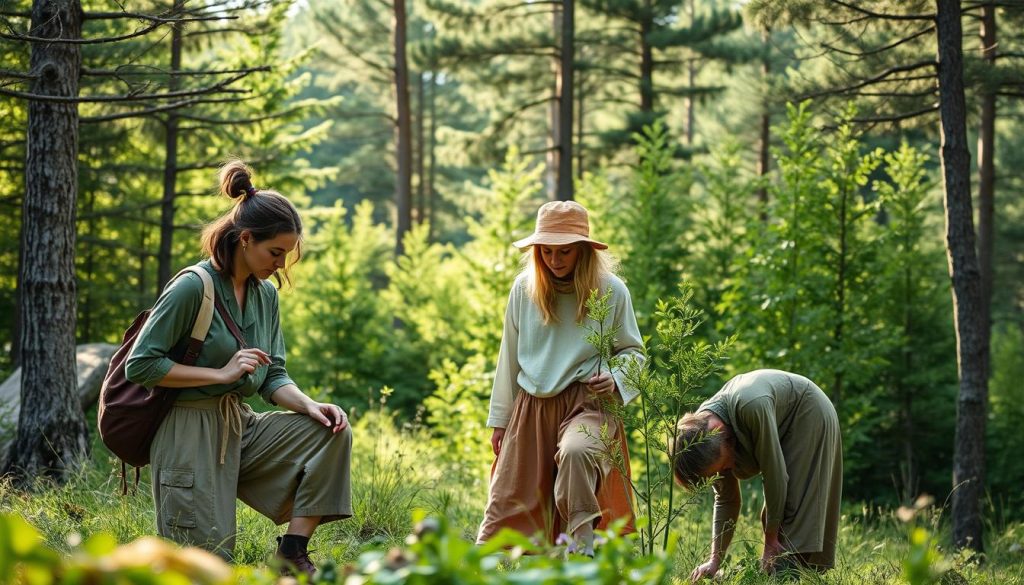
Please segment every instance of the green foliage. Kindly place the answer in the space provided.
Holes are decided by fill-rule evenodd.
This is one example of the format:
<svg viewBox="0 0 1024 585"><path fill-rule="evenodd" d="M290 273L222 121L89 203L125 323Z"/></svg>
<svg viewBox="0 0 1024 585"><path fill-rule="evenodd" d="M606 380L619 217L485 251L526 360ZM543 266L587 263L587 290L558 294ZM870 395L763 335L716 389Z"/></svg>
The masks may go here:
<svg viewBox="0 0 1024 585"><path fill-rule="evenodd" d="M425 399L423 405L432 434L431 444L435 450L443 455L441 459L445 468L444 473L463 479L463 485L479 489L487 485L485 471L494 457L486 437L488 431L485 426L488 410L488 401L493 381L493 362L487 362L481 355L476 355L460 366L446 358L439 368L432 370L430 377L436 388L432 395Z"/></svg>
<svg viewBox="0 0 1024 585"><path fill-rule="evenodd" d="M467 218L468 230L473 239L460 249L453 251L444 268L437 267L437 274L418 272L409 275L431 284L422 291L430 300L424 304L439 307L450 307L437 316L448 324L461 328L461 336L446 341L464 343L448 353L436 352L442 363L429 373L436 390L424 402L434 444L439 451L446 454L446 469L471 485L487 485L480 475L492 458L484 427L494 368L500 346L501 326L509 289L520 269L521 254L511 244L532 232L532 217L541 202L539 195L539 168L533 167L514 149L510 149L502 166L489 172L489 189L474 189L472 203L479 218ZM435 320L429 323L430 328L445 327ZM467 356L461 363L454 359L460 355Z"/></svg>
<svg viewBox="0 0 1024 585"><path fill-rule="evenodd" d="M714 315L725 293L735 284L734 279L744 259L750 256L750 235L757 232L759 218L752 208L755 190L761 182L752 175L742 157L742 145L734 140L727 140L712 148L706 160L698 165L699 178L697 182L703 192L694 198L701 203L693 209L694 221L691 253L686 264L685 279L701 284L695 291L695 302L710 315Z"/></svg>
<svg viewBox="0 0 1024 585"><path fill-rule="evenodd" d="M1024 352L1020 352L1024 344L1024 333L1017 324L1006 323L994 328L992 342L992 374L990 385L991 418L987 430L987 478L990 491L997 500L1000 510L1018 520L1022 511L1020 490L1015 487L1020 478L1024 476L1024 459L1020 455L1024 450L1024 437L1020 431L1024 426L1024 389L1020 382L1024 377Z"/></svg>
<svg viewBox="0 0 1024 585"><path fill-rule="evenodd" d="M524 536L509 530L500 532L483 546L476 546L464 540L442 519L427 518L421 511L414 518L417 524L406 550L370 551L360 556L356 571L345 581L348 585L405 583L409 585L443 583L472 585L526 583L547 584L570 583L591 585L606 584L658 584L670 582L672 547L668 551L645 555L634 555L634 537L617 537L613 529L597 535L600 542L593 559L574 555L563 561L564 551L560 548L551 549L539 548Z"/></svg>
<svg viewBox="0 0 1024 585"><path fill-rule="evenodd" d="M632 170L631 185L628 192L616 195L610 194L611 202L598 205L611 215L601 220L603 225L618 225L613 233L615 246L622 259L622 275L629 285L640 332L645 332L653 327L653 316L657 300L675 293L682 280L682 264L687 257L686 238L691 222L691 203L688 198L691 181L690 176L675 169L669 133L663 123L657 122L635 136L637 161ZM592 196L601 194L595 190Z"/></svg>
<svg viewBox="0 0 1024 585"><path fill-rule="evenodd" d="M890 493L891 478L900 473L901 462L880 466L874 448L880 442L903 452L922 441L937 441L951 422L941 400L915 403L913 396L948 389L952 373L944 356L950 337L944 329L941 264L938 247L929 244L930 186L924 178L926 160L908 146L887 155L878 149L866 152L851 123L856 111L847 109L832 136L815 129L813 112L804 104L789 107L789 122L782 129L784 147L776 152L778 176L769 183L768 221L752 229L751 247L731 275L733 286L722 295L720 331L739 334L734 371L771 366L807 375L823 388L836 405L844 432L844 461L850 493L876 496ZM921 487L916 456L904 458L901 490L908 496ZM907 416L919 419L926 411L932 416L917 429L897 428ZM883 161L888 177L872 180ZM923 456L932 463L941 455L934 451ZM898 441L899 432L908 440Z"/></svg>
<svg viewBox="0 0 1024 585"><path fill-rule="evenodd" d="M612 353L616 336L622 326L618 324L605 325L611 311L610 299L612 295L611 288L601 295L599 289L594 289L590 293L585 303L587 311L587 319L579 325L586 331L584 337L585 341L597 349L599 358L597 373L599 376L605 369L610 370L616 367ZM597 324L592 326L591 322Z"/></svg>
<svg viewBox="0 0 1024 585"><path fill-rule="evenodd" d="M679 296L666 300L659 300L655 314L657 325L658 341L649 351L649 355L662 356L654 360L631 361L626 364L625 385L638 390L637 404L625 407L609 400L605 406L632 431L634 450L642 453L640 479L631 483L639 509L640 543L643 551L652 555L660 541L662 550L667 550L674 521L700 497L701 489L686 496L678 494L672 471L672 448L679 422L684 412L695 406L694 392L703 387L707 379L719 370L734 339L730 338L711 345L694 337L704 319L702 311L692 306L693 291L683 286ZM617 444L602 436L606 456L626 475Z"/></svg>
<svg viewBox="0 0 1024 585"><path fill-rule="evenodd" d="M380 301L377 286L384 281L384 267L389 256L391 243L385 228L372 222L372 206L367 202L356 208L351 225L345 223L346 210L339 205L307 213L308 232L305 256L292 270L297 288L281 291L282 325L290 354L289 370L301 387L318 394L351 400L364 395L369 389L395 383L385 377L391 369L383 364L401 364L401 344L395 339L390 316ZM407 387L395 384L400 399L410 391Z"/></svg>

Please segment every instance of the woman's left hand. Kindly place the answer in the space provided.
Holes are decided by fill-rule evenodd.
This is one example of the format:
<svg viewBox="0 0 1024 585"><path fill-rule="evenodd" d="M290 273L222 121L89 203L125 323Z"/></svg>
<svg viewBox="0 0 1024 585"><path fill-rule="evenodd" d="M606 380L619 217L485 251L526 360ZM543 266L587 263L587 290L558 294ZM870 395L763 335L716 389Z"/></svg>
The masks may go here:
<svg viewBox="0 0 1024 585"><path fill-rule="evenodd" d="M333 404L312 402L308 407L307 415L328 427L332 427L332 433L336 433L344 429L348 426L347 416L341 408Z"/></svg>
<svg viewBox="0 0 1024 585"><path fill-rule="evenodd" d="M586 382L591 393L599 396L612 394L617 389L615 381L609 372L605 372L593 376Z"/></svg>

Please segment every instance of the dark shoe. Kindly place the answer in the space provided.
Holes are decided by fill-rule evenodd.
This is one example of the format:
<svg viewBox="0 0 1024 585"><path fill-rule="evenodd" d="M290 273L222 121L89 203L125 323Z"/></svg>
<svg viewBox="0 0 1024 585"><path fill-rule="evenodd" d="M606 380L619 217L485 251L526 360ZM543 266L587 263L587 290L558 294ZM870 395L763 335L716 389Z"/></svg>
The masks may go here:
<svg viewBox="0 0 1024 585"><path fill-rule="evenodd" d="M274 557L282 563L281 572L282 576L288 576L306 574L308 578L306 583L312 583L317 570L315 565L310 558L307 550L291 551L287 554L281 551L281 537L277 537L278 547Z"/></svg>

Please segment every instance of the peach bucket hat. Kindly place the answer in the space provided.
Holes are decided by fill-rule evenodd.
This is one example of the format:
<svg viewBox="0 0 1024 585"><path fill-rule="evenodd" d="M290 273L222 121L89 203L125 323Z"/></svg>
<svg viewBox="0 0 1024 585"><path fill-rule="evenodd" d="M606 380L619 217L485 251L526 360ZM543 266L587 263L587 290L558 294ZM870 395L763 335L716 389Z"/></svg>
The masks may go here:
<svg viewBox="0 0 1024 585"><path fill-rule="evenodd" d="M596 249L608 249L607 244L594 240L589 237L590 230L587 210L581 205L573 201L554 201L543 204L538 211L535 230L533 234L523 239L516 241L513 245L518 248L523 249L537 244L557 246L580 242L586 242Z"/></svg>

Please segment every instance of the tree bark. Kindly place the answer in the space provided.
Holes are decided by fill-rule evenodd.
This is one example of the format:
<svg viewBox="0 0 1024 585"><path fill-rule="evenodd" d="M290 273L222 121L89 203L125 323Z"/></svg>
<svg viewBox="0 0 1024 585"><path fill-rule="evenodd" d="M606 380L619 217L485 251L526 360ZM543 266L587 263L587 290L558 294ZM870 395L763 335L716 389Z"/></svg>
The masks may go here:
<svg viewBox="0 0 1024 585"><path fill-rule="evenodd" d="M585 128L584 124L586 87L586 74L581 72L578 90L576 93L576 137L575 141L576 153L576 166L575 170L576 176L579 180L583 179L585 171L584 156L584 134Z"/></svg>
<svg viewBox="0 0 1024 585"><path fill-rule="evenodd" d="M86 425L77 394L75 342L76 299L75 252L78 134L78 111L75 103L31 101L28 108L26 171L26 191L23 206L24 261L20 275L21 293L22 364L21 409L16 440L6 468L22 486L30 486L34 478L44 476L63 483L88 455L89 445ZM31 49L30 70L36 76L30 92L38 95L77 97L81 64L80 44L34 42ZM83 16L79 0L38 0L32 5L32 34L42 38L80 39Z"/></svg>
<svg viewBox="0 0 1024 585"><path fill-rule="evenodd" d="M981 315L984 338L990 342L992 321L991 312L991 303L994 281L994 206L995 184L994 151L995 147L996 97L995 92L991 86L986 84L980 97L981 105L978 145L979 199L978 232L978 251L981 280ZM997 50L997 38L996 7L988 5L983 7L980 36L982 57L989 69L994 69ZM986 378L989 373L986 369Z"/></svg>
<svg viewBox="0 0 1024 585"><path fill-rule="evenodd" d="M11 359L12 369L16 368L21 366L21 309L22 285L19 278L16 284L12 339L11 348ZM17 274L21 275L24 265L24 252L25 248L24 233L24 229L21 229L19 235L19 253L17 269Z"/></svg>
<svg viewBox="0 0 1024 585"><path fill-rule="evenodd" d="M394 39L395 61L394 85L396 96L397 121L396 134L397 173L396 182L396 257L404 252L404 237L411 227L411 195L412 151L411 147L412 129L410 108L409 77L407 54L407 16L405 0L394 0Z"/></svg>
<svg viewBox="0 0 1024 585"><path fill-rule="evenodd" d="M640 52L641 56L640 67L640 110L644 113L649 113L653 111L654 105L653 73L654 69L653 49L648 39L653 27L649 10L640 22Z"/></svg>
<svg viewBox="0 0 1024 585"><path fill-rule="evenodd" d="M163 193L161 209L160 240L158 255L158 274L154 298L158 295L171 277L176 192L178 136L179 116L173 109L168 114L165 126L165 157L163 181ZM182 23L172 23L170 71L175 73L181 69L182 43ZM169 78L168 90L173 92L179 89L179 76L172 74ZM173 14L180 14L184 6L184 0L173 0Z"/></svg>
<svg viewBox="0 0 1024 585"><path fill-rule="evenodd" d="M694 136L695 112L695 100L692 94L686 97L686 145L692 148ZM692 91L695 85L696 65L695 58L690 57L687 63L687 87ZM690 0L688 4L689 22L692 27L695 19L695 0Z"/></svg>
<svg viewBox="0 0 1024 585"><path fill-rule="evenodd" d="M436 155L436 118L437 114L436 103L437 86L436 73L432 72L430 77L429 94L429 114L430 122L429 126L427 182L426 190L428 222L428 241L434 242L435 225L435 209L436 205L435 198L436 187L435 183Z"/></svg>
<svg viewBox="0 0 1024 585"><path fill-rule="evenodd" d="M417 135L416 144L416 169L417 179L416 224L422 224L425 220L425 138L425 83L426 73L420 72L417 76L417 105L416 128Z"/></svg>
<svg viewBox="0 0 1024 585"><path fill-rule="evenodd" d="M567 201L574 198L573 156L574 62L574 0L562 0L562 6L559 103L559 124L557 194L558 200Z"/></svg>
<svg viewBox="0 0 1024 585"><path fill-rule="evenodd" d="M953 476L952 512L954 545L983 551L981 505L984 486L985 458L984 445L988 388L986 376L989 349L983 327L980 271L976 251L970 185L970 158L966 130L966 108L963 75L961 4L959 0L936 0L939 106L942 130L941 155L944 189L947 255L951 281L957 344L959 383Z"/></svg>

